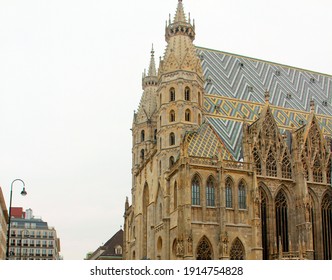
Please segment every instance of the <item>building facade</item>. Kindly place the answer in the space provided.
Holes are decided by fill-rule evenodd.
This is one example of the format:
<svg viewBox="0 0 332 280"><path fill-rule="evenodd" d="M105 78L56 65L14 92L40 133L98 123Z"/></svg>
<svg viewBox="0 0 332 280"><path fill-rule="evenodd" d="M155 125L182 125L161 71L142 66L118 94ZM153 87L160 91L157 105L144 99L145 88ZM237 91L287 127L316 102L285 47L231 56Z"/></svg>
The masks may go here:
<svg viewBox="0 0 332 280"><path fill-rule="evenodd" d="M28 209L25 213L21 207L12 207L12 213L10 235L9 250L10 260L60 260L60 240L54 227L49 227L47 223L41 219L32 215L32 210Z"/></svg>
<svg viewBox="0 0 332 280"><path fill-rule="evenodd" d="M8 217L8 213L3 195L1 187L0 188L0 260L2 260L6 259L6 251L7 243L6 245L7 237L7 231Z"/></svg>
<svg viewBox="0 0 332 280"><path fill-rule="evenodd" d="M195 37L195 24L185 16L183 2L179 0L174 18L168 22L165 31L167 46L157 72L152 49L148 73L143 75L143 92L138 110L134 115L132 130L133 139L132 152L132 205L127 198L125 206L124 237L124 259L131 259L294 259L332 259L332 198L331 179L332 91L332 76L223 52L197 47L193 44Z"/></svg>

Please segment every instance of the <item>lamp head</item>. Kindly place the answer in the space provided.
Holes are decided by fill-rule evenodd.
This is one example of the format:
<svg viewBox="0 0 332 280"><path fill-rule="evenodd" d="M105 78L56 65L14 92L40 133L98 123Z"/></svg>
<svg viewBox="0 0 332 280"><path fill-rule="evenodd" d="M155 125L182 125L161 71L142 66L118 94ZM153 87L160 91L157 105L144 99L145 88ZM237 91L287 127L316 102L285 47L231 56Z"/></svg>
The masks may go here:
<svg viewBox="0 0 332 280"><path fill-rule="evenodd" d="M22 192L21 190L21 195L24 196L28 195L27 194L26 189L25 191L25 187L24 186Z"/></svg>

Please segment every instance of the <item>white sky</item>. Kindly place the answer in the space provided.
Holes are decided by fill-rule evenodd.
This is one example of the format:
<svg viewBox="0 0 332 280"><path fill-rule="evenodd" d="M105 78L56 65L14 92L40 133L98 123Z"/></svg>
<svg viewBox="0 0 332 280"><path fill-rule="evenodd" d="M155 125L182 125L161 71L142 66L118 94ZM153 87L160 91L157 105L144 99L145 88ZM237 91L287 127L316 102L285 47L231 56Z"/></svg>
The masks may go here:
<svg viewBox="0 0 332 280"><path fill-rule="evenodd" d="M110 238L122 226L125 196L131 197L131 128L133 111L137 109L141 93L141 76L144 69L148 67L152 42L156 52L156 58L163 55L166 45L164 38L165 23L170 12L174 16L178 0L143 0L139 1L89 0L0 0L0 181L8 207L10 183L16 178L24 179L29 196L20 197L21 186L18 182L14 187L13 205L33 209L36 216L40 216L56 229L61 240L61 253L65 259L83 259L88 251L92 251ZM332 0L326 0L250 0L183 0L185 10L196 22L196 45L262 59L325 73L332 74Z"/></svg>

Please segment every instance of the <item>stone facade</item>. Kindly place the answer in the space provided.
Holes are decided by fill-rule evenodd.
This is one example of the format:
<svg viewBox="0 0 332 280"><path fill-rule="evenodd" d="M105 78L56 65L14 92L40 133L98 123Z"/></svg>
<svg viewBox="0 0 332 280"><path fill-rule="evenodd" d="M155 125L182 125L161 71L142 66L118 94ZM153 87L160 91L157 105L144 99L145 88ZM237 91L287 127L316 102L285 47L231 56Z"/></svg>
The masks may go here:
<svg viewBox="0 0 332 280"><path fill-rule="evenodd" d="M248 119L245 115L225 116L210 111L210 103L218 100L206 92L211 82L203 68L204 62L193 42L195 38L195 24L185 17L182 1L179 0L174 19L169 21L166 28L166 51L157 73L152 49L149 71L143 75L143 94L138 110L134 115L132 130L133 137L132 206L127 199L125 206L124 239L124 259L131 259L299 259L332 259L332 237L331 146L323 131L312 100L306 123L286 130L277 123L269 91L263 92L265 103L260 104L260 112L255 111L256 120ZM233 152L226 138L222 138L222 129L217 127L211 116L215 113L227 126L227 120L241 123L241 142L237 137L239 131L233 131L231 137L241 145L241 156ZM240 102L234 98L233 105Z"/></svg>

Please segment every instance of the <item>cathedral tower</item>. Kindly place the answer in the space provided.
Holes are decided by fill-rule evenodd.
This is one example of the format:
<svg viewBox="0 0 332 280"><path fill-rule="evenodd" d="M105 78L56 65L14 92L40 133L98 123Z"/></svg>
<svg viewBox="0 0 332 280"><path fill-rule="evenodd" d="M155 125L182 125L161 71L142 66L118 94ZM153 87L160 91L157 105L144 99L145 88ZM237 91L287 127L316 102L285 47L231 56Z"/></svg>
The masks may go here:
<svg viewBox="0 0 332 280"><path fill-rule="evenodd" d="M164 57L159 66L158 79L159 81L157 94L158 118L158 131L157 135L158 139L159 164L159 168L162 169L172 166L178 157L180 143L187 131L195 130L202 122L203 115L202 111L204 79L201 66L201 62L198 56L193 42L195 38L195 25L191 23L190 17L187 19L185 15L183 5L181 0L179 0L176 12L173 21L166 22L165 37L167 45Z"/></svg>

